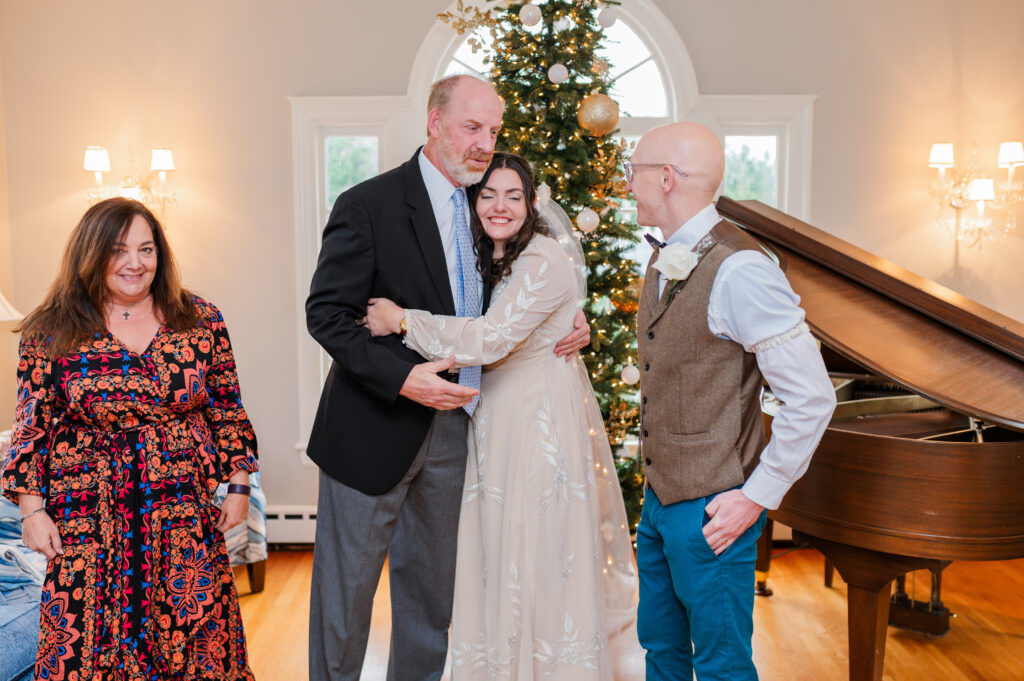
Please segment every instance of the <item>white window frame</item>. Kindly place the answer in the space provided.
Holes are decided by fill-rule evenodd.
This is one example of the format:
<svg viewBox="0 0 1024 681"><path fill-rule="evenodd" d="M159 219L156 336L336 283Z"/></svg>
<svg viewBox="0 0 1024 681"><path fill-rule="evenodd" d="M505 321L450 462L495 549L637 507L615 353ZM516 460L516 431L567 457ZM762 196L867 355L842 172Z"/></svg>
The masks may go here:
<svg viewBox="0 0 1024 681"><path fill-rule="evenodd" d="M686 119L703 123L716 132L723 143L726 135L774 135L778 139L777 162L777 177L778 209L802 220L810 219L811 197L811 162L813 127L813 106L817 95L746 96L740 95L701 95L696 104L686 115Z"/></svg>
<svg viewBox="0 0 1024 681"><path fill-rule="evenodd" d="M330 359L306 331L305 302L320 250L321 234L326 221L324 192L326 171L325 142L328 137L337 135L370 136L378 138L378 163L381 171L393 168L408 159L424 138L422 123L413 125L417 119L409 97L290 97L292 126L294 214L296 254L296 277L299 435L295 450L304 456Z"/></svg>

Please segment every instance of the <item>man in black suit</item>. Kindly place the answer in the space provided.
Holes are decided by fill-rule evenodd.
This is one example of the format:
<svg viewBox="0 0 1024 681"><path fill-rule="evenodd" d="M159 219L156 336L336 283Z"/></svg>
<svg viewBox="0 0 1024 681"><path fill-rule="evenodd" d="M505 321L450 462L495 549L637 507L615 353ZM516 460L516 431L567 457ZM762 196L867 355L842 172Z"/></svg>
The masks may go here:
<svg viewBox="0 0 1024 681"><path fill-rule="evenodd" d="M308 331L333 358L309 441L308 454L321 469L311 605L309 664L311 681L358 679L365 655L373 598L385 557L389 557L392 613L392 633L388 680L440 679L444 665L454 583L455 545L467 453L467 429L480 379L471 372L449 373L454 359L427 363L394 336L375 338L358 324L370 297L387 297L402 306L448 315L479 316L489 298L474 264L464 187L481 180L493 153L505 106L489 84L470 76L452 76L433 85L428 103L428 142L405 164L341 193L325 228L320 256L306 305ZM555 347L557 355L571 354L587 343L590 331L580 315L575 330Z"/></svg>

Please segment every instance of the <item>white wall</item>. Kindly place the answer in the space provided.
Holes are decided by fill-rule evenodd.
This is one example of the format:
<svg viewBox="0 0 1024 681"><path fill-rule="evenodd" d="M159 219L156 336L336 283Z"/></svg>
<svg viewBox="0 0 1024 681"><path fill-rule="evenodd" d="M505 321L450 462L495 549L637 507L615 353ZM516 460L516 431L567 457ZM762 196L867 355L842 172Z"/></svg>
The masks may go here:
<svg viewBox="0 0 1024 681"><path fill-rule="evenodd" d="M10 300L11 284L10 222L9 217L6 164L5 159L3 102L2 57L0 57L0 288ZM17 361L17 348L16 337L10 332L15 323L0 323L0 431L9 428L13 415L16 402L15 387L15 365Z"/></svg>
<svg viewBox="0 0 1024 681"><path fill-rule="evenodd" d="M0 0L0 122L6 146L0 150L0 181L6 180L7 206L0 186L0 285L24 313L38 303L56 268L64 239L84 209L91 176L80 169L84 146L98 144L110 149L114 178L126 174L129 146L143 169L151 146L173 145L178 169L169 179L180 198L166 220L187 283L222 307L235 343L245 403L257 427L270 504L306 503L316 493L313 470L299 466L293 445L301 438L296 411L296 348L290 133L288 95L404 95L412 61L437 12L446 8L449 0L270 0L32 1ZM1024 226L997 248L962 253L959 272L952 272L952 238L933 231L925 161L930 143L946 138L993 155L998 141L1024 138L1024 85L1019 78L1024 50L1016 30L1024 23L1024 4L1016 0L918 0L827 3L810 0L655 0L683 37L693 59L702 94L816 94L812 223L1019 319L1024 319L1018 263L1024 262ZM0 393L13 394L11 371L0 371ZM10 420L10 402L0 401L0 422ZM11 259L4 258L4 234L9 223Z"/></svg>

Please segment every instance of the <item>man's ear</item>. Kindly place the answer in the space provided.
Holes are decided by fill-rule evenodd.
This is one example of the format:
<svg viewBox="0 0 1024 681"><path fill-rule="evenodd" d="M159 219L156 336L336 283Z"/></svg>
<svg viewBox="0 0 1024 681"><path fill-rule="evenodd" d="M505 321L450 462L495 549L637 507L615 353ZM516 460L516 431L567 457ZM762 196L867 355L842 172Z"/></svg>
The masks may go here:
<svg viewBox="0 0 1024 681"><path fill-rule="evenodd" d="M673 191L676 180L675 174L672 169L664 165L660 170L661 174L661 186L663 193L667 195Z"/></svg>
<svg viewBox="0 0 1024 681"><path fill-rule="evenodd" d="M428 112L427 119L427 129L429 137L439 137L441 133L441 111L437 108L433 108Z"/></svg>

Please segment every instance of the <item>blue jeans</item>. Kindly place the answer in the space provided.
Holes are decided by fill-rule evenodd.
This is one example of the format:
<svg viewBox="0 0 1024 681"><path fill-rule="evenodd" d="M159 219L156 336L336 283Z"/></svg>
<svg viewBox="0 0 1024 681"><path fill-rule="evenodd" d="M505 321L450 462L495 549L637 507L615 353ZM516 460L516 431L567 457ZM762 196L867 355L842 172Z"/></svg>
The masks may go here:
<svg viewBox="0 0 1024 681"><path fill-rule="evenodd" d="M705 540L702 530L708 519L704 508L714 495L663 506L652 489L648 488L637 533L637 554L640 594L637 625L640 642L646 650L646 681L692 680L694 671L700 681L756 681L758 677L752 659L751 641L755 575L756 545L766 519L765 513L720 555L716 556Z"/></svg>
<svg viewBox="0 0 1024 681"><path fill-rule="evenodd" d="M33 678L39 632L39 606L38 599L32 603L23 602L14 604L10 603L0 593L0 659L0 681L29 681Z"/></svg>

